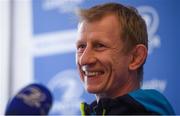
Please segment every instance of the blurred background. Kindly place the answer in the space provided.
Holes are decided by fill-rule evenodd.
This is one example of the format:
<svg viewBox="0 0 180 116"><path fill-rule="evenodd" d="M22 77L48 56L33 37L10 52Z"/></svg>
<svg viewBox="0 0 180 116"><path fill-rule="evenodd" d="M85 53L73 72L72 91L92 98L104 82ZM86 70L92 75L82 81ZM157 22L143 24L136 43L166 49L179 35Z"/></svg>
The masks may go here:
<svg viewBox="0 0 180 116"><path fill-rule="evenodd" d="M149 40L149 56L145 65L144 80L143 88L152 88L157 90L164 94L170 102L174 108L176 113L180 115L180 96L179 92L180 88L179 84L180 80L180 40L179 36L180 32L180 6L179 0L0 0L0 114L4 114L8 99L12 97L23 87L31 83L41 83L48 87L51 91L54 97L54 103L52 108L50 114L80 114L79 107L80 102L85 101L89 103L95 99L94 95L90 95L84 91L82 84L79 79L75 64L75 42L77 34L77 26L78 20L74 13L79 7L83 8L87 8L96 4L110 2L117 2L135 6L145 20L148 28Z"/></svg>

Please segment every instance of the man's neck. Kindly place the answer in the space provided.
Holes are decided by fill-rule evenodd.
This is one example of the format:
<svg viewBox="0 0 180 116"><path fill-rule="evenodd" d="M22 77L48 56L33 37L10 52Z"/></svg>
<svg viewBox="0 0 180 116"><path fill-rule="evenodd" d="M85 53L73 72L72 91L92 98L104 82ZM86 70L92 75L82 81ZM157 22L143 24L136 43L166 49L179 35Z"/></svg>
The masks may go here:
<svg viewBox="0 0 180 116"><path fill-rule="evenodd" d="M116 93L104 93L96 94L96 99L98 103L100 99L105 98L111 98L112 99L117 97L122 96L129 93L130 92L131 92L140 88L140 82L137 80L129 80L125 85L118 89L118 87Z"/></svg>

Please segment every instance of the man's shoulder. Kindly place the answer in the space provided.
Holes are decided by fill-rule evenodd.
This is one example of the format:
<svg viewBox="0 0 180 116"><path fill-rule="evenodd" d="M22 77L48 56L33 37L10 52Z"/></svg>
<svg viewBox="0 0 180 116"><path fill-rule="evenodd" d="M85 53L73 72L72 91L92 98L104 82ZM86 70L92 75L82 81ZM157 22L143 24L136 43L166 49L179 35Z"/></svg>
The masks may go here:
<svg viewBox="0 0 180 116"><path fill-rule="evenodd" d="M136 90L132 92L129 93L128 95L129 95L135 100L143 105L146 109L157 112L161 114L174 114L174 111L171 105L164 95L156 90L152 89L139 89L137 90Z"/></svg>

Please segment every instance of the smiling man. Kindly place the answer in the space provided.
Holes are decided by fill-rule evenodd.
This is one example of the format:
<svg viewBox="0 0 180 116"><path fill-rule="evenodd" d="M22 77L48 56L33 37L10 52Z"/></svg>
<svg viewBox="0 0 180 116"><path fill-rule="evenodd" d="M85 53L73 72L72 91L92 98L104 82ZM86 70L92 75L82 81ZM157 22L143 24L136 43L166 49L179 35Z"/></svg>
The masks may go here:
<svg viewBox="0 0 180 116"><path fill-rule="evenodd" d="M76 61L82 82L84 83L85 88L88 92L96 95L96 99L93 103L89 105L85 103L81 103L81 111L83 115L95 115L130 114L174 114L173 110L168 102L164 96L158 92L154 90L144 90L140 89L141 84L143 79L143 66L145 62L147 57L148 45L148 39L146 26L145 22L142 18L134 8L115 3L106 3L108 4L97 5L89 9L82 9L79 11L80 21L78 28L78 34L76 56Z"/></svg>

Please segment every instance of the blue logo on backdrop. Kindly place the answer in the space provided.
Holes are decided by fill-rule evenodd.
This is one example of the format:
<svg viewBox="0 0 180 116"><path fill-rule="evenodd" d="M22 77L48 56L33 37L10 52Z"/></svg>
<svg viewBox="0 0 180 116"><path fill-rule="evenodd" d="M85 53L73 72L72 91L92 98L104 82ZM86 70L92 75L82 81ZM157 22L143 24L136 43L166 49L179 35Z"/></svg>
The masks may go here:
<svg viewBox="0 0 180 116"><path fill-rule="evenodd" d="M59 95L54 96L56 97L55 102L51 111L52 113L59 114L78 114L79 112L79 105L84 99L82 98L84 91L84 89L81 82L80 82L78 74L76 70L74 69L69 69L62 71L57 74L53 77L52 77L48 83L48 85L50 89L53 93L57 93L55 92L59 91L63 92Z"/></svg>
<svg viewBox="0 0 180 116"><path fill-rule="evenodd" d="M160 38L157 34L157 32L159 24L159 16L157 12L153 7L149 6L141 6L137 8L139 12L143 18L146 22L146 23L148 30L149 47L149 53L152 53L155 48L160 47Z"/></svg>

